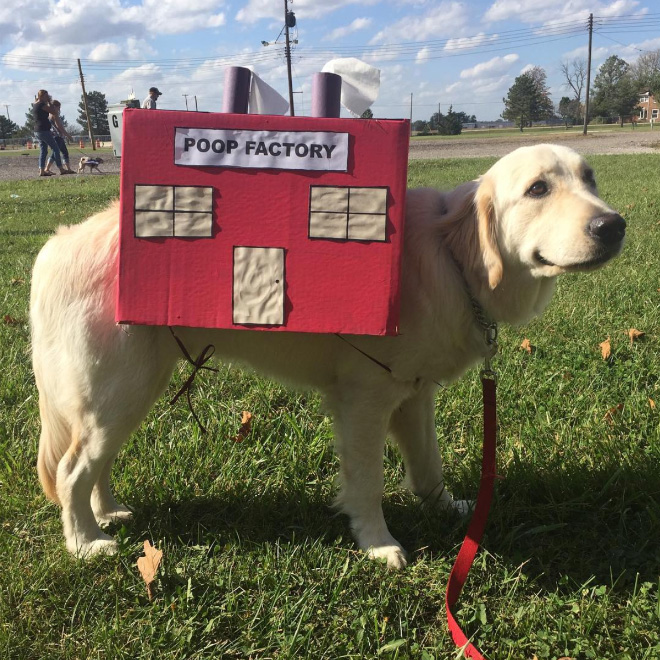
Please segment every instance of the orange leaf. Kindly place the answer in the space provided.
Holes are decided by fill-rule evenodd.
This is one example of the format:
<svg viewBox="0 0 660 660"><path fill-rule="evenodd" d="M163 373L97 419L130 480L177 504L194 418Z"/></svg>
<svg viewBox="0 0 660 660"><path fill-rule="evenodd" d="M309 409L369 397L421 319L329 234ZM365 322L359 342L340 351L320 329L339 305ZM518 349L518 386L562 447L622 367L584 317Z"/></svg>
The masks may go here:
<svg viewBox="0 0 660 660"><path fill-rule="evenodd" d="M628 335L630 339L631 347L633 343L635 339L637 339L645 336L645 332L637 330L638 329L632 328L628 330Z"/></svg>
<svg viewBox="0 0 660 660"><path fill-rule="evenodd" d="M153 593L152 586L160 564L163 554L161 550L157 550L148 540L144 540L144 556L138 558L137 565L141 575L146 584L149 600L153 600Z"/></svg>
<svg viewBox="0 0 660 660"><path fill-rule="evenodd" d="M604 416L604 420L610 425L614 425L614 416L621 412L625 406L622 404L618 404L608 410Z"/></svg>
<svg viewBox="0 0 660 660"><path fill-rule="evenodd" d="M520 348L524 350L530 354L533 352L533 347L530 342L529 339L525 338L522 343L521 342Z"/></svg>
<svg viewBox="0 0 660 660"><path fill-rule="evenodd" d="M5 314L3 320L6 325L15 326L20 324L21 322L20 320L15 318L8 314Z"/></svg>
<svg viewBox="0 0 660 660"><path fill-rule="evenodd" d="M247 411L242 411L242 417L241 426L237 435L232 439L236 442L241 442L249 435L251 428L251 424L252 414Z"/></svg>
<svg viewBox="0 0 660 660"><path fill-rule="evenodd" d="M611 351L610 336L604 341L599 344L601 351L602 357L605 361L611 356Z"/></svg>
<svg viewBox="0 0 660 660"><path fill-rule="evenodd" d="M655 410L656 406L655 401L652 399L650 398L648 399L650 407L653 410Z"/></svg>

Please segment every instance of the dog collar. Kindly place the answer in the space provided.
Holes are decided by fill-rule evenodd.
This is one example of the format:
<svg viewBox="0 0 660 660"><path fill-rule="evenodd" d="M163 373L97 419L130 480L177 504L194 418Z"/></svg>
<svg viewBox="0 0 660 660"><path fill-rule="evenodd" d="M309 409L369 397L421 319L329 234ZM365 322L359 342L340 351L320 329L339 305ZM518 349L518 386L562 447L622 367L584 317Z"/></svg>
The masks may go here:
<svg viewBox="0 0 660 660"><path fill-rule="evenodd" d="M472 308L474 318L483 333L484 339L489 351L485 359L486 360L485 371L490 372L490 359L497 353L498 347L497 343L498 333L498 329L497 322L491 319L487 314L482 305L473 294L467 281L462 267L449 248L448 253L456 268L462 280L464 289L469 300Z"/></svg>

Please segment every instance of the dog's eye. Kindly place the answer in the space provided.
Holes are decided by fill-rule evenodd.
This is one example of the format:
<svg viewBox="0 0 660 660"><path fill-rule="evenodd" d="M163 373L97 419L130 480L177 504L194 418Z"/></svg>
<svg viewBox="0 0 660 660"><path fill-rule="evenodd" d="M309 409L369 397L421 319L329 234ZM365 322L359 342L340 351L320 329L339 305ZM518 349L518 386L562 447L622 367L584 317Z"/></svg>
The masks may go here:
<svg viewBox="0 0 660 660"><path fill-rule="evenodd" d="M533 197L539 197L545 195L548 191L548 187L545 181L539 180L532 184L528 190L526 194Z"/></svg>

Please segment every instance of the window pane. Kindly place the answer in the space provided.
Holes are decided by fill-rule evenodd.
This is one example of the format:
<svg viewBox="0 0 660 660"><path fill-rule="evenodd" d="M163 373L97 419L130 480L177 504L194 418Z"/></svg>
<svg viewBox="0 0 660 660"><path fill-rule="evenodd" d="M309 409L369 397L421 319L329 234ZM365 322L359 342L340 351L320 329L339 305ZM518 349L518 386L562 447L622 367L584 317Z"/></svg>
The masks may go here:
<svg viewBox="0 0 660 660"><path fill-rule="evenodd" d="M140 238L153 237L169 237L173 236L173 216L172 212L166 211L135 211L135 236Z"/></svg>

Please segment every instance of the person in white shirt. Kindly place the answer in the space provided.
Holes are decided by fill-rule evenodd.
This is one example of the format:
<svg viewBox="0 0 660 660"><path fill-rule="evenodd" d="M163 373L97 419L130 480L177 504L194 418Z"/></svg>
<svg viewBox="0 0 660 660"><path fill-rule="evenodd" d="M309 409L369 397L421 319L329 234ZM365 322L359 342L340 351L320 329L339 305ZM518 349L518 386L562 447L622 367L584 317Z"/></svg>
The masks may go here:
<svg viewBox="0 0 660 660"><path fill-rule="evenodd" d="M143 101L142 108L147 109L156 109L158 97L163 94L155 87L151 87L149 90L149 94L145 100Z"/></svg>

